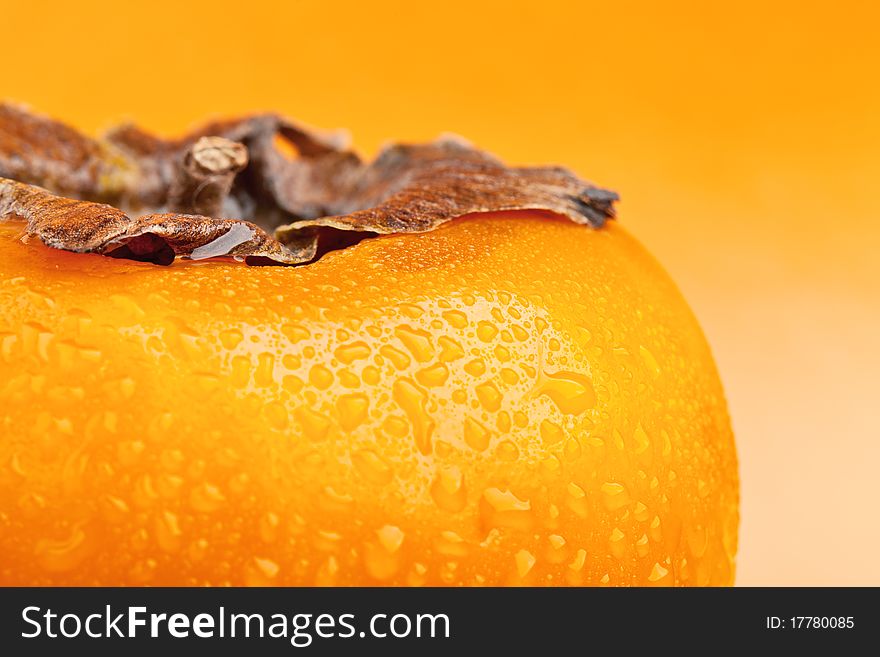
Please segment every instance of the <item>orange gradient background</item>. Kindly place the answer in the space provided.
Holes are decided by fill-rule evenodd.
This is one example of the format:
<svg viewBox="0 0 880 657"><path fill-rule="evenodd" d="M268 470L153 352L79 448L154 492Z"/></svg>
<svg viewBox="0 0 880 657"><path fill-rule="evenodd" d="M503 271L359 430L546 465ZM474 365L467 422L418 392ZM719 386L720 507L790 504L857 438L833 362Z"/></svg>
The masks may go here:
<svg viewBox="0 0 880 657"><path fill-rule="evenodd" d="M427 140L442 132L457 132L512 163L560 163L621 193L620 221L646 244L677 280L705 329L725 383L738 442L742 485L741 543L737 582L742 585L880 585L880 383L880 84L880 11L873 2L844 0L833 3L743 0L732 7L694 1L444 2L226 2L1 1L4 62L0 94L94 133L126 118L159 132L176 134L207 117L274 109L321 128L348 127L360 152L372 155L386 140Z"/></svg>

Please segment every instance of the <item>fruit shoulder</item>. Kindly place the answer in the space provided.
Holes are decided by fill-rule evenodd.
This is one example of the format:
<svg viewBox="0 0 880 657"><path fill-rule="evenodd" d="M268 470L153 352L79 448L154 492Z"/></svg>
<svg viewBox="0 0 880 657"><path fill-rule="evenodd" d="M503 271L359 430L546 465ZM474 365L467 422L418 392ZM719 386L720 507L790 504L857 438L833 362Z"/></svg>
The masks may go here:
<svg viewBox="0 0 880 657"><path fill-rule="evenodd" d="M368 240L303 268L246 267L232 263L180 262L168 268L19 244L16 224L0 224L0 538L1 583L128 584L729 584L733 580L738 518L736 458L722 390L706 342L680 294L659 266L625 231L612 223L598 231L535 213L464 218L431 233Z"/></svg>

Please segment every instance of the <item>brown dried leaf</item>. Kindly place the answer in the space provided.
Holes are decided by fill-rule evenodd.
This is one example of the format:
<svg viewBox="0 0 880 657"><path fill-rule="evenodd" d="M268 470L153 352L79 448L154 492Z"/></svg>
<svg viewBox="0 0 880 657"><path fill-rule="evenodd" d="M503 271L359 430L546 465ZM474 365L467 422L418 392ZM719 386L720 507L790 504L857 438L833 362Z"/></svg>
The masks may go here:
<svg viewBox="0 0 880 657"><path fill-rule="evenodd" d="M291 218L278 216L278 206L271 193L272 183L266 179L278 177L281 164L291 162L275 148L274 141L277 136L287 141L301 156L318 164L324 156L335 157L346 145L347 138L341 133L321 133L298 125L286 119L270 114L210 123L179 139L162 139L131 125L123 125L96 139L85 136L65 124L14 105L0 103L0 176L47 188L58 194L86 200L108 202L121 207L152 211L166 210L179 166L193 145L205 137L219 137L242 144L248 149L251 164L232 192L234 202L228 210L235 212L246 208L267 214L266 220L256 216L258 223L273 227ZM303 202L309 207L315 207L315 200Z"/></svg>
<svg viewBox="0 0 880 657"><path fill-rule="evenodd" d="M336 207L341 211L339 215L297 221L276 229L276 237L286 244L296 244L329 230L362 231L378 234L429 231L452 219L474 213L514 210L544 210L563 215L575 222L598 228L614 215L613 202L617 200L617 194L585 183L564 168L508 168L491 156L475 149L457 139L446 138L429 145L390 146L339 196Z"/></svg>
<svg viewBox="0 0 880 657"><path fill-rule="evenodd" d="M272 114L209 124L178 140L159 139L132 126L121 127L94 141L60 123L0 104L0 174L47 187L58 193L150 211L136 220L110 206L56 197L42 190L0 179L3 200L0 215L19 214L28 218L31 232L51 246L77 251L91 251L164 263L177 255L196 257L234 255L285 263L307 263L327 250L341 248L372 235L429 231L454 218L481 212L534 209L552 212L597 228L614 215L615 193L595 187L562 168L512 168L456 138L446 138L427 145L392 145L370 164L363 163L338 136L323 136ZM229 160L210 170L198 165L205 148L222 150ZM276 147L276 140L285 139L300 155L292 160ZM197 213L251 217L253 221L207 218ZM256 226L275 231L277 242ZM162 214L168 208L184 214Z"/></svg>
<svg viewBox="0 0 880 657"><path fill-rule="evenodd" d="M57 193L96 200L103 200L119 196L126 188L135 184L135 167L112 148L61 123L8 104L0 104L0 176L49 188Z"/></svg>
<svg viewBox="0 0 880 657"><path fill-rule="evenodd" d="M90 252L166 265L171 264L176 256L187 256L193 259L226 256L246 258L257 264L269 259L275 263L292 264L310 260L315 254L306 249L295 252L283 246L257 226L242 220L213 218L195 215L171 214L154 214L131 218L120 210L108 205L59 197L39 188L0 177L0 218L19 217L27 221L27 234L38 238L47 246L77 252Z"/></svg>

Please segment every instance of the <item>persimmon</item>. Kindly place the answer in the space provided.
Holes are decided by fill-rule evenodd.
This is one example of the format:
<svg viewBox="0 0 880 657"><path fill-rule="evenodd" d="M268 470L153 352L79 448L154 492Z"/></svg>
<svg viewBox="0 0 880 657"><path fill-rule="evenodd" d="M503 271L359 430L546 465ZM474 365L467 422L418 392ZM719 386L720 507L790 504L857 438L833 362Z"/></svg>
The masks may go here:
<svg viewBox="0 0 880 657"><path fill-rule="evenodd" d="M550 212L525 210L466 214L426 232L381 236L335 250L301 267L249 267L227 259L177 260L170 266L71 252L25 239L26 223L0 222L0 581L8 585L725 585L733 583L738 525L737 458L721 384L701 330L673 282L633 237L612 221L595 230Z"/></svg>

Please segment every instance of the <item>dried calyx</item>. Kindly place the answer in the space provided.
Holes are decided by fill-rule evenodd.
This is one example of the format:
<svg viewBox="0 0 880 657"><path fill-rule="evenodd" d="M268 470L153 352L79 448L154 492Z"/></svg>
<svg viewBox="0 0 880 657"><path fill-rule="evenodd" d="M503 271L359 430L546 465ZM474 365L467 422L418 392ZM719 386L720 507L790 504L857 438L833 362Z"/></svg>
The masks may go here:
<svg viewBox="0 0 880 657"><path fill-rule="evenodd" d="M210 124L179 140L164 140L128 125L93 140L65 125L10 105L0 105L0 218L26 219L28 233L55 248L168 264L181 255L193 259L234 256L251 264L299 264L313 261L323 253L374 235L428 231L454 218L473 213L529 209L549 211L596 228L614 216L615 193L586 183L563 168L513 168L453 137L422 145L396 145L386 148L372 163L365 163L347 147L343 137L315 132L273 114ZM291 159L278 145L286 141L299 155Z"/></svg>

